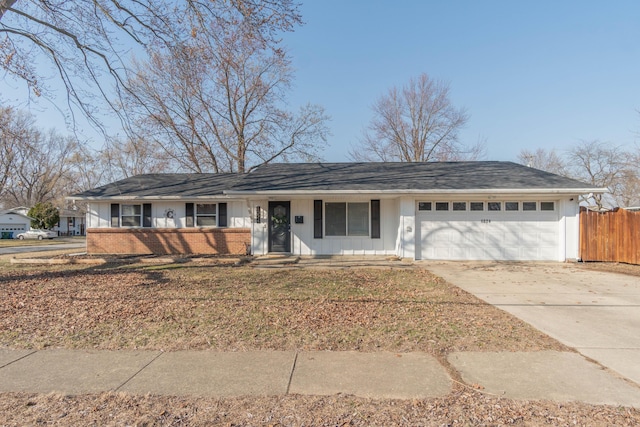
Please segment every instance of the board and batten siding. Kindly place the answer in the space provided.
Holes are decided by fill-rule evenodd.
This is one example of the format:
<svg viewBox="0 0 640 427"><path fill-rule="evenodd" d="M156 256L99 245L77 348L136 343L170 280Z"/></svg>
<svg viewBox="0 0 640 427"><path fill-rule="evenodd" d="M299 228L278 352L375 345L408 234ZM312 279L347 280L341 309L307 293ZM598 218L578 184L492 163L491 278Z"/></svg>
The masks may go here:
<svg viewBox="0 0 640 427"><path fill-rule="evenodd" d="M111 228L111 203L128 204L134 204L151 203L152 215L152 228L186 228L186 201L120 201L113 201L105 202L91 202L87 209L87 228ZM244 201L210 200L212 201L200 201L203 203L227 203L227 228L248 228L250 220L246 211L246 204ZM167 218L167 211L173 210L173 218Z"/></svg>
<svg viewBox="0 0 640 427"><path fill-rule="evenodd" d="M395 255L398 230L398 202L394 199L380 199L380 238L373 239L369 236L357 237L351 237L323 236L323 238L314 238L314 200L322 200L323 205L328 202L370 202L372 198L350 198L346 200L342 198L319 197L311 199L291 199L291 254L305 256L328 255ZM268 203L267 199L251 202L252 254L261 255L268 253L268 220L267 215ZM295 216L303 216L303 223L295 223ZM257 221L258 210L261 214L260 221Z"/></svg>

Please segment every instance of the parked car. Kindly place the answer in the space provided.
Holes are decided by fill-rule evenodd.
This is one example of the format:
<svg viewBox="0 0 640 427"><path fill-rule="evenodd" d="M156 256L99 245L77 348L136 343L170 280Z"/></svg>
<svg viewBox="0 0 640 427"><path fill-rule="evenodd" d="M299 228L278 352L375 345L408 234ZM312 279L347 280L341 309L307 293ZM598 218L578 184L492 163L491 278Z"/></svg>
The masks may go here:
<svg viewBox="0 0 640 427"><path fill-rule="evenodd" d="M40 240L47 239L52 239L57 236L57 232L48 230L34 229L15 235L15 238L22 240L27 239L36 239Z"/></svg>

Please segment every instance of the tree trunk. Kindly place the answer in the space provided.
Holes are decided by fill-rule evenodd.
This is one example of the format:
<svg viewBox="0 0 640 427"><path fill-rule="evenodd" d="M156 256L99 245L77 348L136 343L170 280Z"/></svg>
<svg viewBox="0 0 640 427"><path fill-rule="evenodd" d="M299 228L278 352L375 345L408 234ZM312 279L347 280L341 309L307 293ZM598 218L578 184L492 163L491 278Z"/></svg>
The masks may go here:
<svg viewBox="0 0 640 427"><path fill-rule="evenodd" d="M15 4L17 0L0 0L0 20L1 20L6 11L10 8Z"/></svg>

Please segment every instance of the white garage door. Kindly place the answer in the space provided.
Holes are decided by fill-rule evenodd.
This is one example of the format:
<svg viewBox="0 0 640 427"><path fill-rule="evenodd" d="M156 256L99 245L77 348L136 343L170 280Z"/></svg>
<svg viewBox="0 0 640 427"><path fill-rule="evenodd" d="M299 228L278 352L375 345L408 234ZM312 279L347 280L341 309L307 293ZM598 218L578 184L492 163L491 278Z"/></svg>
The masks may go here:
<svg viewBox="0 0 640 427"><path fill-rule="evenodd" d="M419 225L420 247L420 259L443 260L557 260L559 249L559 219L557 202L503 202L491 201L489 202L423 202L419 204L417 220Z"/></svg>
<svg viewBox="0 0 640 427"><path fill-rule="evenodd" d="M0 224L0 232L6 233L10 233L14 237L19 233L26 231L26 225L22 224Z"/></svg>

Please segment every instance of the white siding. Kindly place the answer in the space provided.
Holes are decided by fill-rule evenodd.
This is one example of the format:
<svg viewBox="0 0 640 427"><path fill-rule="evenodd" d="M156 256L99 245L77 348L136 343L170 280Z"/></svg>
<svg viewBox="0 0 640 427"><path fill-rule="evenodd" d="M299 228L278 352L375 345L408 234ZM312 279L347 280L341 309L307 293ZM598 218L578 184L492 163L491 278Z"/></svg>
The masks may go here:
<svg viewBox="0 0 640 427"><path fill-rule="evenodd" d="M251 226L251 253L254 255L262 255L268 253L268 227L267 223L268 201L264 200L260 200L256 201L252 201L249 206L251 212L250 216ZM258 211L260 215L259 223L257 219Z"/></svg>
<svg viewBox="0 0 640 427"><path fill-rule="evenodd" d="M396 246L396 255L402 258L406 258L417 259L416 251L419 252L419 248L416 248L416 238L415 238L417 231L415 217L415 199L411 198L401 198L399 205L399 217Z"/></svg>
<svg viewBox="0 0 640 427"><path fill-rule="evenodd" d="M381 235L379 239L373 239L368 236L364 237L350 237L324 236L320 239L314 238L314 224L313 209L314 199L292 199L291 204L291 253L295 255L307 256L326 255L392 255L396 253L395 247L398 227L398 204L396 200L381 199ZM251 202L252 220L252 254L259 255L268 253L268 220L267 215L268 201L261 200ZM353 201L368 202L371 198L350 198L346 200L342 198L324 198L318 197L323 203ZM258 205L261 209L263 214L260 224L256 222L255 213ZM294 218L301 215L303 219L303 224L296 224Z"/></svg>
<svg viewBox="0 0 640 427"><path fill-rule="evenodd" d="M87 210L87 228L106 228L110 227L110 203L105 203L93 202L88 205Z"/></svg>
<svg viewBox="0 0 640 427"><path fill-rule="evenodd" d="M0 231L9 232L13 233L13 237L19 233L30 229L30 220L19 215L13 214L0 214Z"/></svg>
<svg viewBox="0 0 640 427"><path fill-rule="evenodd" d="M186 227L186 202L178 201L115 201L111 202L93 202L89 204L87 212L87 228L110 228L111 203L128 204L136 204L151 203L152 207L152 227L157 228L181 228ZM227 226L230 228L239 228L248 227L250 222L245 201L210 200L212 201L200 201L200 203L227 203ZM171 210L173 219L168 214Z"/></svg>
<svg viewBox="0 0 640 427"><path fill-rule="evenodd" d="M314 222L313 201L317 199L327 202L366 202L376 198L371 196L331 198L318 196L310 198L291 198L291 252L296 255L396 255L404 258L421 259L480 259L555 260L576 259L578 255L579 221L578 196L553 200L556 205L555 211L511 212L468 211L426 212L417 210L417 202L426 200L415 196L381 200L381 238L324 236L320 240L313 237ZM227 205L228 226L232 228L251 228L251 254L260 255L268 253L268 199L246 201L225 201ZM185 228L185 201L151 201L152 206L153 226L157 228ZM87 228L110 228L110 202L93 202L88 205ZM303 216L303 224L295 224L295 216ZM259 206L261 215L259 223L255 217ZM526 199L539 201L543 198L531 197ZM173 219L166 216L172 209ZM213 200L209 203L219 203L223 200ZM500 200L513 200L511 196ZM446 197L437 201L447 201ZM483 223L482 219L492 219ZM143 203L138 201L125 203Z"/></svg>
<svg viewBox="0 0 640 427"><path fill-rule="evenodd" d="M571 260L575 260L579 258L579 203L578 205L579 196L577 195L562 201L561 209L561 213L563 217L565 233L566 233L564 257L561 257L560 261Z"/></svg>

